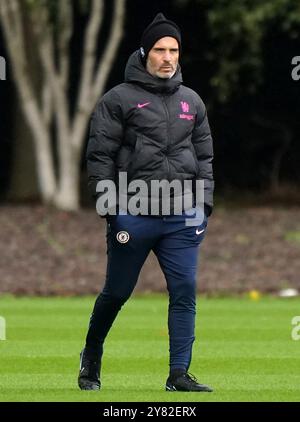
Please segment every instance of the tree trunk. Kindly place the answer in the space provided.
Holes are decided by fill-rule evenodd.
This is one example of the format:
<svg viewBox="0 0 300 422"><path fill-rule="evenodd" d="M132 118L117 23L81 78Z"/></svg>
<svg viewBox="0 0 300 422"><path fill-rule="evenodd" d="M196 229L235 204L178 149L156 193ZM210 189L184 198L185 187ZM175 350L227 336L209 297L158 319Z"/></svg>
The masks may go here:
<svg viewBox="0 0 300 422"><path fill-rule="evenodd" d="M80 154L75 151L75 149L70 147L70 148L66 150L64 154L60 156L60 164L59 185L56 193L54 197L54 204L60 209L67 211L75 211L79 209L79 194L80 166ZM66 145L70 144L69 143L67 138L60 141Z"/></svg>

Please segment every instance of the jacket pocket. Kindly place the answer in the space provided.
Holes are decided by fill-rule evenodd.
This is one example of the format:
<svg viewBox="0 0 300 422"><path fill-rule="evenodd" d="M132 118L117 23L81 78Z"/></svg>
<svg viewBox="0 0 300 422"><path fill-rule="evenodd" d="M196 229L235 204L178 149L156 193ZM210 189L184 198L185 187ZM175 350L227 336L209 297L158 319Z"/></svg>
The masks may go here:
<svg viewBox="0 0 300 422"><path fill-rule="evenodd" d="M136 171L138 166L138 161L140 152L142 148L141 146L142 144L142 135L137 135L136 142L134 148L131 152L131 155L128 166L128 178L130 181Z"/></svg>

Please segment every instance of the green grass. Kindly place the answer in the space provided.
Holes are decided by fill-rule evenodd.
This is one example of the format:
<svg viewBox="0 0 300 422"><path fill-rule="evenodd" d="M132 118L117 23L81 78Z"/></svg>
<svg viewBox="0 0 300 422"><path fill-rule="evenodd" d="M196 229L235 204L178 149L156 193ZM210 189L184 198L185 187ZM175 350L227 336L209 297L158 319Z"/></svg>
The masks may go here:
<svg viewBox="0 0 300 422"><path fill-rule="evenodd" d="M300 401L300 341L292 341L291 334L293 317L300 314L300 299L280 299L268 297L256 302L245 298L198 299L197 334L193 352L193 361L190 369L201 381L214 387L214 393L168 393L163 390L168 371L167 301L164 296L133 297L121 312L106 341L102 375L102 388L100 392L82 392L76 387L80 351L84 341L90 312L95 298L26 298L0 297L0 315L5 317L7 326L7 341L0 341L0 401L101 401L105 402L124 401L166 402L171 401Z"/></svg>

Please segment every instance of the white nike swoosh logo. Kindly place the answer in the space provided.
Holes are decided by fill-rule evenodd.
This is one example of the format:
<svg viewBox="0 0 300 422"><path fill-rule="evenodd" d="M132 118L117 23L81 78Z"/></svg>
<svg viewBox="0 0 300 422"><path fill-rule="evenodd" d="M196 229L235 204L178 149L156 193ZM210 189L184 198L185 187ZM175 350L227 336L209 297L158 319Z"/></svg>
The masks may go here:
<svg viewBox="0 0 300 422"><path fill-rule="evenodd" d="M205 229L198 231L198 229L196 229L196 234L199 235L205 231Z"/></svg>

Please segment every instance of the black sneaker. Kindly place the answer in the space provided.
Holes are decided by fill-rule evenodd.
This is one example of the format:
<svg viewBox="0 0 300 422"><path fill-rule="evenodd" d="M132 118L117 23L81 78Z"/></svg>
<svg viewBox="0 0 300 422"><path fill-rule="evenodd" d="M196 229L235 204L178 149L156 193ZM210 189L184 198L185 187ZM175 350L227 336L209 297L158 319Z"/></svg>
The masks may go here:
<svg viewBox="0 0 300 422"><path fill-rule="evenodd" d="M185 372L173 378L171 377L168 378L166 384L166 391L171 392L175 391L188 392L212 392L213 390L212 388L206 385L198 383L197 379L191 374Z"/></svg>
<svg viewBox="0 0 300 422"><path fill-rule="evenodd" d="M100 390L101 385L100 378L100 362L91 360L87 358L84 348L80 354L80 369L78 379L78 385L81 390Z"/></svg>

